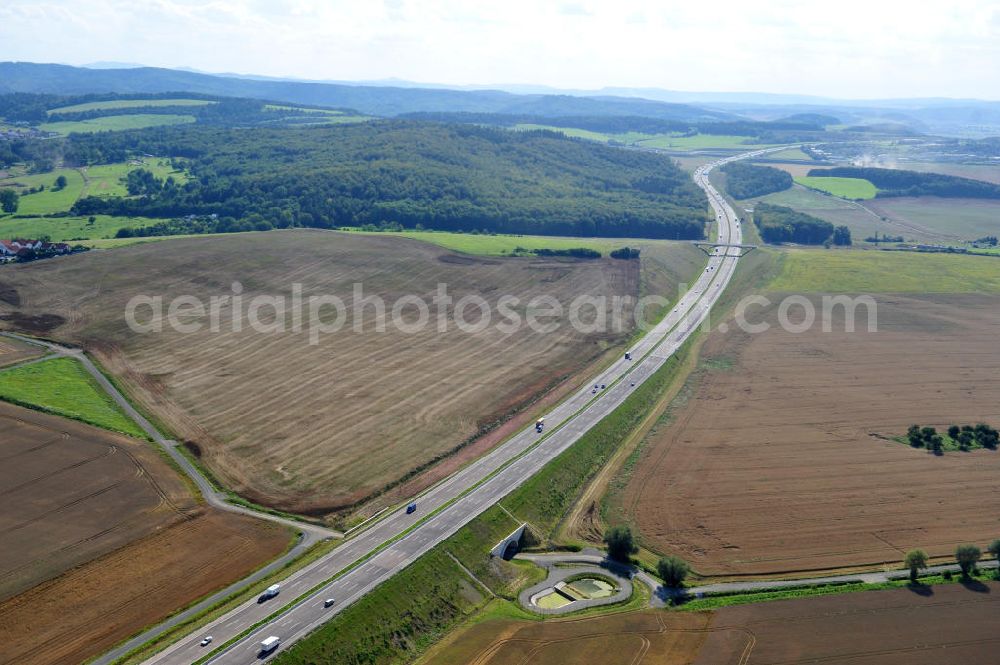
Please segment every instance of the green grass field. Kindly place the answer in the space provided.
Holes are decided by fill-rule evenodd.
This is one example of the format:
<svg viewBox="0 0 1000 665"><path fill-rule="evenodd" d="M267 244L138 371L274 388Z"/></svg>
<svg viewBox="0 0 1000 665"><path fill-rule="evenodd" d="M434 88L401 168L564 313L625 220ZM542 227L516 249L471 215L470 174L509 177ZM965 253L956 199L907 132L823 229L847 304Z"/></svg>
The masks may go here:
<svg viewBox="0 0 1000 665"><path fill-rule="evenodd" d="M801 176L793 179L800 185L825 192L838 197L857 200L874 198L878 190L869 180L856 178Z"/></svg>
<svg viewBox="0 0 1000 665"><path fill-rule="evenodd" d="M173 169L168 159L146 159L141 166L122 163L116 164L89 166L84 169L86 185L81 196L116 196L125 197L129 195L123 182L129 171L140 168L150 171L161 180L171 176L179 184L185 183L188 179L186 174L182 171Z"/></svg>
<svg viewBox="0 0 1000 665"><path fill-rule="evenodd" d="M117 100L93 102L57 108L48 111L49 116L67 113L74 113L103 110L180 106L203 106L218 103L214 101L178 98L176 99L149 99Z"/></svg>
<svg viewBox="0 0 1000 665"><path fill-rule="evenodd" d="M787 250L781 273L768 285L771 290L789 292L848 293L1000 293L1000 259L991 257L868 250L847 250L839 251L803 249Z"/></svg>
<svg viewBox="0 0 1000 665"><path fill-rule="evenodd" d="M59 357L7 370L0 373L0 398L20 405L79 420L96 426L142 438L145 436L140 428L120 410L110 397L101 389L78 361L71 358Z"/></svg>
<svg viewBox="0 0 1000 665"><path fill-rule="evenodd" d="M48 173L18 176L0 180L0 186L14 186L21 195L18 206L17 215L44 215L68 210L79 197L83 189L84 183L82 175L75 169L61 168ZM60 176L64 176L67 180L67 186L61 190L54 189L54 182ZM42 192L24 195L24 190L37 187L42 184L45 188Z"/></svg>
<svg viewBox="0 0 1000 665"><path fill-rule="evenodd" d="M765 144L751 143L752 137L729 135L719 135L697 134L693 136L677 136L663 135L643 140L637 142L638 145L645 147L684 151L703 149L730 149L734 150L764 148L773 144Z"/></svg>
<svg viewBox="0 0 1000 665"><path fill-rule="evenodd" d="M100 246L103 239L114 240L115 233L122 227L137 228L151 225L161 220L138 217L131 218L102 215L95 215L95 222L91 224L88 217L36 217L26 218L0 217L0 238L34 238L47 235L53 242L68 242L77 243L90 247ZM122 239L126 240L141 240L139 239Z"/></svg>
<svg viewBox="0 0 1000 665"><path fill-rule="evenodd" d="M380 235L389 235L406 237L438 245L451 250L471 254L493 256L511 255L519 247L527 250L542 249L561 250L575 248L589 248L600 252L606 256L611 251L625 246L638 247L669 244L669 240L586 238L555 236L507 235L479 235L459 233L428 231L403 231L401 232L376 232ZM351 231L358 233L367 233L363 231Z"/></svg>
<svg viewBox="0 0 1000 665"><path fill-rule="evenodd" d="M172 115L142 114L136 114L107 116L81 121L62 121L43 123L39 125L39 129L60 134L65 136L71 133L91 133L109 131L118 131L151 127L192 123L196 120L194 116L186 115Z"/></svg>

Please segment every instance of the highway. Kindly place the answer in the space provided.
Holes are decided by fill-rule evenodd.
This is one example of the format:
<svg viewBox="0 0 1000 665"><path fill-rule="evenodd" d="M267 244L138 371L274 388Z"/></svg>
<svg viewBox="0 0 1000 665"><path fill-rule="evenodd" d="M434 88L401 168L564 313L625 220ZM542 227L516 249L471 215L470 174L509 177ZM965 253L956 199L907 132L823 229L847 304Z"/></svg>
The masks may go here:
<svg viewBox="0 0 1000 665"><path fill-rule="evenodd" d="M275 654L304 636L434 547L524 482L620 405L632 391L659 369L704 320L733 275L738 259L738 248L716 249L695 284L679 300L672 311L632 348L632 360L619 359L586 386L545 415L546 431L539 435L531 425L498 447L417 497L418 509L413 515L399 509L372 524L328 554L283 580L280 595L262 603L250 600L146 661L151 664L188 664L209 656L210 663L241 664L260 662L259 643L272 634L282 640ZM696 183L705 190L718 222L717 243L740 244L742 233L737 215L708 181L708 172L724 163L769 152L762 150L734 156L697 169L694 175ZM213 644L202 648L199 643L203 635L213 635ZM331 608L323 607L325 598L337 599ZM608 387L593 393L594 384Z"/></svg>

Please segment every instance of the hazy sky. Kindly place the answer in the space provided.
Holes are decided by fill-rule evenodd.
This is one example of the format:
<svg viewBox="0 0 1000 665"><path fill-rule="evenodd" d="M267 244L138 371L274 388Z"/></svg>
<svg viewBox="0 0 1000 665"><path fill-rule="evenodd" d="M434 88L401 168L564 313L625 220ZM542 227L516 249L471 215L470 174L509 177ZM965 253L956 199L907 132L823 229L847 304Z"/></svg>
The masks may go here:
<svg viewBox="0 0 1000 665"><path fill-rule="evenodd" d="M81 64L99 61L134 62L157 66L320 79L361 80L394 77L418 81L448 83L533 83L569 88L616 86L651 87L695 91L759 91L853 97L943 96L1000 99L1000 0L794 0L743 1L541 0L199 0L0 0L0 59Z"/></svg>

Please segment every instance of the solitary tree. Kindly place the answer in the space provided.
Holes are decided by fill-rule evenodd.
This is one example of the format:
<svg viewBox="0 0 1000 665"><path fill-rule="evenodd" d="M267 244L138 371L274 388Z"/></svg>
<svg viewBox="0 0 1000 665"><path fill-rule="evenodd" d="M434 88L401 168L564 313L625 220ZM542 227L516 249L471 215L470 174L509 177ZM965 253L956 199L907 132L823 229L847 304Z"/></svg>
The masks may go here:
<svg viewBox="0 0 1000 665"><path fill-rule="evenodd" d="M987 547L987 552L993 555L999 565L1000 563L1000 539L994 539ZM995 574L998 579L1000 579L1000 564L998 568Z"/></svg>
<svg viewBox="0 0 1000 665"><path fill-rule="evenodd" d="M924 443L922 431L919 425L914 424L909 427L907 434L910 445L914 447L924 447Z"/></svg>
<svg viewBox="0 0 1000 665"><path fill-rule="evenodd" d="M638 547L628 526L615 526L605 531L604 540L608 548L608 554L611 559L624 562L628 562L631 555L638 552Z"/></svg>
<svg viewBox="0 0 1000 665"><path fill-rule="evenodd" d="M936 454L941 454L943 447L943 439L941 435L937 434L933 434L930 438L928 442L928 447Z"/></svg>
<svg viewBox="0 0 1000 665"><path fill-rule="evenodd" d="M911 583L916 583L918 578L918 571L927 568L928 556L925 551L918 549L914 549L907 552L904 560L904 564L909 570L909 575Z"/></svg>
<svg viewBox="0 0 1000 665"><path fill-rule="evenodd" d="M949 437L954 440L958 439L961 429L958 425L954 424L948 427L947 433Z"/></svg>
<svg viewBox="0 0 1000 665"><path fill-rule="evenodd" d="M688 565L683 559L672 556L662 557L658 562L657 567L658 576L663 580L665 586L669 588L679 588L683 583L690 570Z"/></svg>
<svg viewBox="0 0 1000 665"><path fill-rule="evenodd" d="M968 579L981 557L981 551L978 546L970 544L965 544L957 547L955 556L962 572L963 578Z"/></svg>
<svg viewBox="0 0 1000 665"><path fill-rule="evenodd" d="M5 188L0 190L0 208L6 213L17 213L19 196L13 189Z"/></svg>
<svg viewBox="0 0 1000 665"><path fill-rule="evenodd" d="M64 189L67 185L67 178L63 175L59 175L56 179L54 183L54 187L56 190L60 190Z"/></svg>

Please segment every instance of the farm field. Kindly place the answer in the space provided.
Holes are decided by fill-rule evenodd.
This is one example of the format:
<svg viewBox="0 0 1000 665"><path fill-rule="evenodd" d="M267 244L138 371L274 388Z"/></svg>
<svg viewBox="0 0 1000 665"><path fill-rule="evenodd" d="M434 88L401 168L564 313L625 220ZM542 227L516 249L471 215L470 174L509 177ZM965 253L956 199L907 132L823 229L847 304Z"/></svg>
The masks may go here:
<svg viewBox="0 0 1000 665"><path fill-rule="evenodd" d="M789 207L801 212L812 215L836 225L845 225L850 228L854 244L864 244L864 238L872 236L877 230L881 233L900 234L908 237L915 234L912 228L899 226L879 220L877 215L869 211L859 204L806 188L796 184L787 190L744 201L748 208L757 202L761 202ZM785 165L775 165L783 169Z"/></svg>
<svg viewBox="0 0 1000 665"><path fill-rule="evenodd" d="M730 135L718 135L696 134L692 136L675 136L665 135L636 142L643 147L683 151L703 149L754 149L770 147L774 144L753 143L753 137Z"/></svg>
<svg viewBox="0 0 1000 665"><path fill-rule="evenodd" d="M813 161L812 157L803 152L801 148L796 147L772 153L768 155L768 160L778 160L785 159L794 160Z"/></svg>
<svg viewBox="0 0 1000 665"><path fill-rule="evenodd" d="M1000 294L1000 262L993 258L942 254L920 254L905 252L865 251L836 251L793 249L783 252L782 270L769 287L776 291L823 293L967 293Z"/></svg>
<svg viewBox="0 0 1000 665"><path fill-rule="evenodd" d="M78 121L57 121L42 123L37 127L41 130L58 133L65 136L71 133L87 133L124 130L192 123L196 121L195 116L170 114L149 114L137 113L133 114L106 116Z"/></svg>
<svg viewBox="0 0 1000 665"><path fill-rule="evenodd" d="M0 511L5 536L0 546L0 600L5 600L70 569L185 518L197 506L182 481L149 446L140 441L70 421L0 402L0 423L4 431L3 464L0 474L0 486L6 508Z"/></svg>
<svg viewBox="0 0 1000 665"><path fill-rule="evenodd" d="M114 236L121 227L137 228L151 225L163 220L141 217L116 217L105 215L95 215L94 223L90 223L89 216L79 217L0 217L0 238L33 238L43 235L48 236L52 242L67 242L92 247L102 246L102 240L115 241ZM125 240L147 240L130 238Z"/></svg>
<svg viewBox="0 0 1000 665"><path fill-rule="evenodd" d="M218 103L214 101L194 99L177 98L175 99L126 99L92 102L52 109L48 111L48 115L53 115L103 110L182 106L203 106Z"/></svg>
<svg viewBox="0 0 1000 665"><path fill-rule="evenodd" d="M721 609L715 612L707 638L695 665L748 665L815 662L860 665L987 665L995 662L1000 639L995 628L1000 620L1000 584L978 582L968 588L960 584L936 586L915 591L904 589L755 604Z"/></svg>
<svg viewBox="0 0 1000 665"><path fill-rule="evenodd" d="M307 333L257 333L246 324L239 333L226 326L220 332L132 334L122 321L125 304L135 293L163 294L165 301L178 294L228 295L236 279L245 286L244 303L257 294L288 295L293 283L303 284L303 294L335 294L344 299L348 313L353 311L352 284L361 283L365 294L381 294L390 305L402 294L416 294L430 301L440 283L446 283L453 298L480 293L493 304L502 293L527 299L545 293L567 302L577 295L636 295L645 279L660 293L672 294L692 263L690 245L671 245L660 264L605 260L588 261L501 259L455 254L426 243L391 237L304 231L253 233L140 245L115 252L93 252L64 260L14 266L4 276L21 297L20 324L51 337L77 343L94 352L146 408L155 413L182 439L193 441L207 466L231 487L256 502L321 515L353 503L452 452L561 383L629 337L630 328L618 333L578 333L565 323L552 334L535 333L525 327L504 335L493 326L475 335L462 332L452 323L443 335L434 328L409 335L388 327L385 333L374 332L375 307L364 309L364 334L354 333L352 320L338 333L323 335L311 346ZM8 316L16 308L0 306Z"/></svg>
<svg viewBox="0 0 1000 665"><path fill-rule="evenodd" d="M804 333L783 332L777 325L776 307L751 309L750 321L772 324L766 333L713 332L702 351L706 369L672 422L649 434L631 475L609 501L638 527L644 544L656 551L681 555L703 576L802 575L814 571L899 564L906 550L919 546L938 559L952 556L956 544L994 539L1000 522L994 512L982 509L981 496L990 493L1000 469L1000 452L985 450L937 457L891 440L914 422L945 428L950 422L1000 422L1000 361L993 341L1000 332L1000 299L992 296L950 294L942 295L878 295L878 332L868 332L862 307L857 332L844 332L843 316L834 317L831 333L818 326Z"/></svg>
<svg viewBox="0 0 1000 665"><path fill-rule="evenodd" d="M974 179L1000 184L1000 166L984 164L967 164L943 162L915 162L905 161L894 165L895 168L924 172L929 172Z"/></svg>
<svg viewBox="0 0 1000 665"><path fill-rule="evenodd" d="M2 337L0 340L0 368L5 367L38 358L45 354L45 350L40 347L24 343L8 338ZM0 298L4 297L1 291L0 293Z"/></svg>
<svg viewBox="0 0 1000 665"><path fill-rule="evenodd" d="M607 665L687 665L693 662L711 630L709 613L673 613L645 611L579 619L538 622L506 620L487 620L458 631L418 662L422 665L579 665L598 662Z"/></svg>
<svg viewBox="0 0 1000 665"><path fill-rule="evenodd" d="M835 196L853 200L874 198L878 190L871 182L858 178L831 177L800 176L795 178L795 182L806 187L817 189Z"/></svg>
<svg viewBox="0 0 1000 665"><path fill-rule="evenodd" d="M895 225L913 229L912 237L925 238L937 242L953 243L972 240L989 235L997 235L1000 230L1000 201L977 199L959 199L932 197L904 197L900 198L882 198L867 202L866 206ZM911 237L911 233L901 232L904 237ZM892 229L887 225L882 226L887 229Z"/></svg>
<svg viewBox="0 0 1000 665"><path fill-rule="evenodd" d="M0 372L0 399L6 400L77 420L110 430L144 438L142 430L120 410L110 397L100 388L77 360L65 357L57 357L20 367L16 367Z"/></svg>
<svg viewBox="0 0 1000 665"><path fill-rule="evenodd" d="M68 210L80 196L84 186L84 179L76 169L60 168L49 173L29 175L21 175L0 180L0 187L14 187L21 195L17 212L18 215L44 215ZM59 176L64 176L67 180L67 186L59 191L54 188L54 183ZM40 184L46 188L42 191L31 194L24 194L24 190L38 187ZM10 219L0 214L0 220Z"/></svg>

